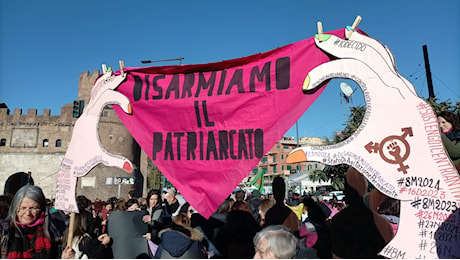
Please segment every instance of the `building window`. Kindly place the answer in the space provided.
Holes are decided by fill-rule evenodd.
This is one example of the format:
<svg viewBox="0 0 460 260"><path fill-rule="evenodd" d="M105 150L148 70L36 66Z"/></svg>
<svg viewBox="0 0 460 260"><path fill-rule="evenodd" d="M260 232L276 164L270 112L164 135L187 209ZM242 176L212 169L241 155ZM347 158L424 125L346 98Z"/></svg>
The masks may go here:
<svg viewBox="0 0 460 260"><path fill-rule="evenodd" d="M282 171L284 171L284 165L282 165L281 168Z"/></svg>
<svg viewBox="0 0 460 260"><path fill-rule="evenodd" d="M281 160L284 160L284 156L285 155L281 154Z"/></svg>
<svg viewBox="0 0 460 260"><path fill-rule="evenodd" d="M273 173L276 173L277 172L276 167L277 166L273 166Z"/></svg>
<svg viewBox="0 0 460 260"><path fill-rule="evenodd" d="M103 111L103 117L108 117L108 111Z"/></svg>
<svg viewBox="0 0 460 260"><path fill-rule="evenodd" d="M43 142L43 147L48 147L49 145L48 139L44 139Z"/></svg>
<svg viewBox="0 0 460 260"><path fill-rule="evenodd" d="M5 146L6 144L6 138L5 140L4 138L0 140L0 146Z"/></svg>
<svg viewBox="0 0 460 260"><path fill-rule="evenodd" d="M291 170L291 166L289 165L287 166L287 170L291 171L289 170Z"/></svg>
<svg viewBox="0 0 460 260"><path fill-rule="evenodd" d="M291 147L287 146L283 146L284 149L289 149Z"/></svg>
<svg viewBox="0 0 460 260"><path fill-rule="evenodd" d="M61 139L57 139L56 142L55 146L57 147L61 147L62 146L62 142Z"/></svg>

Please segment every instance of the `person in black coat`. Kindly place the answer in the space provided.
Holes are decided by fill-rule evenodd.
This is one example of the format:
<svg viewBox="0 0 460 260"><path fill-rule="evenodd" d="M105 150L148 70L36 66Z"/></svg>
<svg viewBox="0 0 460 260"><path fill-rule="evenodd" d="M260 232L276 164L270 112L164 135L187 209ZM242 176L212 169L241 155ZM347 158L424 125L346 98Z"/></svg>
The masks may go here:
<svg viewBox="0 0 460 260"><path fill-rule="evenodd" d="M312 248L316 249L316 256L323 259L332 258L331 238L330 231L329 223L327 221L328 216L324 212L318 203L325 204L321 202L315 202L311 197L306 197L303 201L304 206L307 210L308 214L308 218L304 221L311 223L314 227L315 231L317 235L317 240L315 244L313 244Z"/></svg>
<svg viewBox="0 0 460 260"><path fill-rule="evenodd" d="M259 207L262 200L261 199L261 194L259 190L255 190L251 192L252 198L248 203L249 206L256 221L260 223L261 221L261 217L259 213Z"/></svg>
<svg viewBox="0 0 460 260"><path fill-rule="evenodd" d="M203 238L203 234L198 230L190 227L190 218L184 213L180 213L179 215L173 218L172 223L170 227L162 230L159 234L160 235L161 243L159 244L155 254L155 258L172 258L195 259L206 259L208 256L202 243Z"/></svg>
<svg viewBox="0 0 460 260"><path fill-rule="evenodd" d="M146 223L148 223L148 234L147 238L151 240L153 243L157 244L161 243L158 235L159 231L171 223L166 219L166 212L161 203L161 195L159 190L153 189L148 192L147 198L147 208L145 211L146 215L141 219Z"/></svg>
<svg viewBox="0 0 460 260"><path fill-rule="evenodd" d="M236 201L233 206L227 217L227 222L219 229L215 238L215 245L221 254L222 258L239 259L251 259L255 254L255 250L253 244L253 239L257 232L261 230L259 223L254 218L250 211L249 206L243 201Z"/></svg>
<svg viewBox="0 0 460 260"><path fill-rule="evenodd" d="M272 185L273 195L276 201L275 205L268 210L265 217L265 226L272 225L282 225L289 229L297 237L299 237L299 219L295 213L284 203L285 198L286 188L285 183L283 178L279 176L274 178Z"/></svg>
<svg viewBox="0 0 460 260"><path fill-rule="evenodd" d="M75 220L72 229L72 243L71 248L75 253L75 258L102 259L109 259L113 258L112 245L112 241L111 237L106 234L102 234L96 238L93 238L87 229L88 225L88 216L83 208L79 208L80 213L75 213ZM69 231L70 226L66 231L62 242L67 243Z"/></svg>
<svg viewBox="0 0 460 260"><path fill-rule="evenodd" d="M335 215L333 217L331 221L331 237L333 258L364 258L369 259L382 258L378 254L393 237L393 231L390 223L377 213L368 208L365 204L363 198L367 191L367 181L362 174L355 169L350 167L346 174L345 193L345 201L347 206Z"/></svg>

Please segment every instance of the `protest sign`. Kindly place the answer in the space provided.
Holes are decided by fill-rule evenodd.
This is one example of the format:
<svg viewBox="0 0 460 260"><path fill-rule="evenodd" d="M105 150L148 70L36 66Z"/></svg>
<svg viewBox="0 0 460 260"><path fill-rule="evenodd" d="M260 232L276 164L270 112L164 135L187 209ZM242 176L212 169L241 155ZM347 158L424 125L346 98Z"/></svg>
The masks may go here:
<svg viewBox="0 0 460 260"><path fill-rule="evenodd" d="M401 219L397 235L381 252L383 256L394 258L454 258L460 255L458 242L460 191L460 179L457 171L444 150L433 109L422 98L418 97L413 86L397 72L394 58L388 48L376 40L354 30L334 31L301 41L267 52L238 59L209 64L142 68L128 68L119 75L104 75L100 84L96 83L92 93L93 104L76 123L72 140L61 167L56 195L57 209L76 211L74 192L65 189L75 187L75 178L84 175L99 162L131 171L133 167L128 160L109 154L100 147L97 137L97 123L104 104L117 103L114 109L123 123L152 161L200 214L208 218L261 159L307 109L321 93L328 80L334 78L346 78L354 80L363 90L366 103L366 114L360 126L352 136L343 142L332 146L297 148L286 160L292 163L309 160L334 165L343 163L351 165L364 174L369 181L384 194L401 200ZM91 153L76 153L85 151L75 140L90 136L96 150ZM302 84L307 95L302 92Z"/></svg>
<svg viewBox="0 0 460 260"><path fill-rule="evenodd" d="M131 172L133 168L132 163L127 159L119 155L112 154L106 151L101 145L98 133L98 125L101 113L103 109L106 105L115 103L121 106L121 110L125 113L130 113L131 108L127 99L121 94L115 90L120 82L124 80L124 75L112 75L112 71L108 70L96 81L91 92L91 98L88 104L84 109L83 113L76 122L72 133L72 137L68 148L61 164L58 174L55 199L55 208L62 210L74 212L78 212L77 204L75 199L76 195L75 193L77 178L86 175L92 168L101 163L107 166L114 166L125 170Z"/></svg>
<svg viewBox="0 0 460 260"><path fill-rule="evenodd" d="M457 171L444 149L438 127L437 117L429 104L417 95L412 84L397 72L393 56L387 47L376 40L355 32L347 42L333 35L323 35L322 41L316 40L318 47L338 59L322 64L310 71L303 89L307 94L318 90L323 82L335 77L352 79L361 87L366 101L366 113L361 124L354 134L341 143L329 146L316 146L297 148L288 155L286 162L291 163L306 161L316 161L331 165L348 164L359 171L379 190L388 196L401 200L401 211L399 226L396 236L380 253L389 258L458 258L460 254L460 240L459 236L460 216L458 209L460 202L460 179Z"/></svg>
<svg viewBox="0 0 460 260"><path fill-rule="evenodd" d="M307 97L302 94L302 85L308 72L315 67L331 59L316 47L313 37L267 52L237 59L208 64L141 68L125 68L126 80L120 84L117 90L128 98L133 108L133 115L127 115L118 108L114 108L123 123L152 161L198 212L207 218L215 211L220 204L251 171L262 158L308 108L319 95L321 90ZM342 29L330 32L344 37Z"/></svg>

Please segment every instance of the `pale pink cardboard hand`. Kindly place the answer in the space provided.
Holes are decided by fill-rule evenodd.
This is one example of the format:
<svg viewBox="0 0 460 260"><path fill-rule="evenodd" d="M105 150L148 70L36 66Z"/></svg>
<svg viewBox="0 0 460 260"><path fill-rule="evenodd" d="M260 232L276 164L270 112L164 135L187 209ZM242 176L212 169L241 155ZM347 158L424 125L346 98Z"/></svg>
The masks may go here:
<svg viewBox="0 0 460 260"><path fill-rule="evenodd" d="M109 153L102 147L98 133L98 125L102 111L107 104L118 104L126 113L131 114L132 110L129 100L122 94L115 90L118 86L125 78L126 74L117 75L113 75L111 69L100 77L93 86L91 93L91 99L81 115L76 122L73 131L72 137L59 171L56 192L56 208L68 211L79 212L75 200L75 190L76 178L86 175L92 168L101 163L107 166L117 167L125 170L131 172L133 168L132 163L126 158L119 155Z"/></svg>
<svg viewBox="0 0 460 260"><path fill-rule="evenodd" d="M387 47L376 40L361 34L354 32L349 40L344 40L332 35L323 35L322 41L315 40L318 47L324 51L338 58L314 68L304 80L304 93L314 92L327 80L333 78L346 78L354 80L362 89L366 103L366 113L360 126L353 135L341 143L329 146L312 146L297 148L288 155L286 161L291 163L305 161L318 161L329 165L348 164L360 171L373 185L386 195L401 200L401 208L399 228L395 237L381 252L383 256L391 258L451 258L460 255L458 235L460 217L457 208L460 204L460 179L456 170L443 147L435 113L428 103L417 95L412 85L397 72L393 56Z"/></svg>

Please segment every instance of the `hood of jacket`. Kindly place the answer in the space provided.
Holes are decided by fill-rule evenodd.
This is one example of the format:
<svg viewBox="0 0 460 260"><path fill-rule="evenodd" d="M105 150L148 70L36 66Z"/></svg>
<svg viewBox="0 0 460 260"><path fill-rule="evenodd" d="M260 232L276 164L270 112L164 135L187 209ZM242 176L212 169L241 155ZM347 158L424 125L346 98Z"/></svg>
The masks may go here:
<svg viewBox="0 0 460 260"><path fill-rule="evenodd" d="M190 228L186 228L190 231L191 235L189 236L184 233L174 229L168 228L160 231L159 235L161 239L161 245L170 255L174 257L178 257L184 254L192 246L194 242L202 241L204 235L200 231Z"/></svg>

